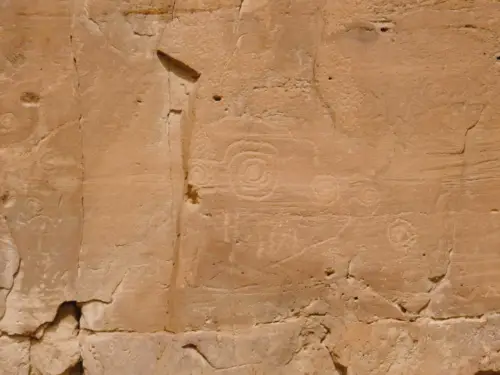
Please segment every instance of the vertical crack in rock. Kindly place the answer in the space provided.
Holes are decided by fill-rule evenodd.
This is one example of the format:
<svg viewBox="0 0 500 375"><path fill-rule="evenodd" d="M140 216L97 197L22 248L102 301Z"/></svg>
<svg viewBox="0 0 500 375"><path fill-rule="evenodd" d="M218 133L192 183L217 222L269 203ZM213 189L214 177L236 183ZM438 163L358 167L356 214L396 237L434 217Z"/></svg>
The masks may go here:
<svg viewBox="0 0 500 375"><path fill-rule="evenodd" d="M475 121L470 125L466 128L464 135L463 145L461 149L458 153L458 154L463 155L465 155L467 146L467 143L469 132L476 128L476 127L481 120L485 109L486 109L486 105L483 104L479 113L477 120Z"/></svg>
<svg viewBox="0 0 500 375"><path fill-rule="evenodd" d="M429 292L431 293L432 292L436 290L448 276L450 272L451 265L453 253L453 244L448 251L446 268L444 272L442 274L430 277L429 280L430 281L434 284Z"/></svg>
<svg viewBox="0 0 500 375"><path fill-rule="evenodd" d="M81 219L80 242L78 251L77 268L77 278L80 273L80 261L83 244L83 229L85 216L84 212L85 208L84 203L83 186L85 182L85 174L84 143L84 137L82 125L83 117L81 101L81 88L80 75L77 57L77 47L76 49L73 33L75 28L76 16L76 0L71 1L71 23L69 39L72 62L74 70L74 94L76 98L76 103L78 114L78 118L77 118L80 135L80 141L81 155L80 159L81 187Z"/></svg>
<svg viewBox="0 0 500 375"><path fill-rule="evenodd" d="M168 73L168 86L169 94L168 112L166 121L168 146L171 157L170 168L170 175L172 183L173 196L172 219L176 227L176 236L174 246L173 268L170 283L169 309L170 321L170 329L172 329L174 316L175 285L177 277L180 253L184 201L188 200L192 203L199 203L199 197L194 186L188 185L188 168L190 144L193 128L193 122L192 114L194 97L193 93L196 89L196 84L201 74L186 64L158 50L157 55L159 60ZM181 171L175 171L173 167L177 162L181 167ZM180 190L177 190L177 183L181 184Z"/></svg>
<svg viewBox="0 0 500 375"><path fill-rule="evenodd" d="M348 366L344 365L339 358L339 357L336 352L332 350L327 347L326 346L329 355L332 362L333 366L339 375L348 375ZM328 328L327 335L330 334L330 328L329 330Z"/></svg>
<svg viewBox="0 0 500 375"><path fill-rule="evenodd" d="M240 2L238 6L238 20L241 20L242 13L243 7L245 0L240 0Z"/></svg>
<svg viewBox="0 0 500 375"><path fill-rule="evenodd" d="M171 20L172 22L175 18L175 16L176 4L177 0L173 0L171 15Z"/></svg>
<svg viewBox="0 0 500 375"><path fill-rule="evenodd" d="M35 337L31 339L30 358L30 365L36 374L45 375L76 375L83 374L83 365L78 338L80 327L81 310L75 301L68 301L61 304L53 321L40 327Z"/></svg>
<svg viewBox="0 0 500 375"><path fill-rule="evenodd" d="M331 125L334 130L336 121L336 116L334 111L329 104L323 94L321 90L317 76L317 63L319 51L324 40L324 35L326 30L327 24L326 18L323 13L327 2L320 11L320 16L322 24L321 29L314 54L312 64L312 86L313 90L320 101L322 106L326 110L331 121Z"/></svg>
<svg viewBox="0 0 500 375"><path fill-rule="evenodd" d="M446 269L442 274L431 277L429 279L433 284L428 292L429 300L421 307L417 313L417 315L427 315L427 311L430 307L434 298L434 294L439 291L440 288L449 277L452 264L453 252L455 248L456 242L456 225L454 225L453 228L452 243L448 251Z"/></svg>

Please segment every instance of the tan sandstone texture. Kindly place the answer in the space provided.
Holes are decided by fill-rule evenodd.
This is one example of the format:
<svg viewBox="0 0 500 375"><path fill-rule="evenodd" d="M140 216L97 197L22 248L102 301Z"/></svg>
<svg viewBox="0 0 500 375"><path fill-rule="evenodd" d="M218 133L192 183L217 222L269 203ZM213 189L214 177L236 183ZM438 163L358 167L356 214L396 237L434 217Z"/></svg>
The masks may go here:
<svg viewBox="0 0 500 375"><path fill-rule="evenodd" d="M489 0L0 0L0 375L500 375L500 1Z"/></svg>

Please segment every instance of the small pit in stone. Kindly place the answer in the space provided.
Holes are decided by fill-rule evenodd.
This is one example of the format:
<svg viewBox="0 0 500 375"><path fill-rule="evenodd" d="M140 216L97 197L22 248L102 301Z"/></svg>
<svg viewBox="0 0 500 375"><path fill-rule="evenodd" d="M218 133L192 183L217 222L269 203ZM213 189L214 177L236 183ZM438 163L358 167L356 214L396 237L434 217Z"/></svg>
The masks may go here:
<svg viewBox="0 0 500 375"><path fill-rule="evenodd" d="M4 208L9 208L13 207L16 203L16 199L15 196L11 195L7 192L0 196L0 204L3 205Z"/></svg>
<svg viewBox="0 0 500 375"><path fill-rule="evenodd" d="M33 92L23 92L20 97L20 100L23 105L29 107L38 106L40 101L40 96L37 94Z"/></svg>
<svg viewBox="0 0 500 375"><path fill-rule="evenodd" d="M212 97L214 101L218 102L222 100L222 96L220 95L216 95L218 94L214 95L212 96L214 97Z"/></svg>
<svg viewBox="0 0 500 375"><path fill-rule="evenodd" d="M324 273L326 277L330 277L335 274L335 270L331 267L327 267L324 271Z"/></svg>
<svg viewBox="0 0 500 375"><path fill-rule="evenodd" d="M431 281L433 283L438 283L443 280L443 279L445 276L445 274L443 274L441 275L433 276L429 277L429 281Z"/></svg>
<svg viewBox="0 0 500 375"><path fill-rule="evenodd" d="M10 193L6 191L7 192L3 192L0 196L0 203L5 207L9 207L14 204L11 202L14 200L13 197L11 197Z"/></svg>

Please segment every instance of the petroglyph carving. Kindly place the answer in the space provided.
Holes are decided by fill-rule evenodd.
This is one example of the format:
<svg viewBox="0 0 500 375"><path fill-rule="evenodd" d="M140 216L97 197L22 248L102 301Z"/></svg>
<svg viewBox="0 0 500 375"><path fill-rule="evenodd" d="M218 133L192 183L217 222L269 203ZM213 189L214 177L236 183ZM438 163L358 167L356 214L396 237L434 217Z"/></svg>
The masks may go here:
<svg viewBox="0 0 500 375"><path fill-rule="evenodd" d="M213 162L206 160L190 160L189 177L189 181L195 186L200 188L213 186L215 182L214 179L215 175L214 170L216 167Z"/></svg>
<svg viewBox="0 0 500 375"><path fill-rule="evenodd" d="M379 204L381 199L380 194L380 193L377 189L372 186L367 186L362 190L361 195L357 196L360 203L368 207L372 207L377 205Z"/></svg>
<svg viewBox="0 0 500 375"><path fill-rule="evenodd" d="M380 189L377 185L372 182L368 180L362 180L350 184L350 189L355 195L353 198L354 201L365 207L370 208L374 208L378 206L381 202L382 196Z"/></svg>
<svg viewBox="0 0 500 375"><path fill-rule="evenodd" d="M234 143L228 147L225 158L227 163L230 180L233 191L239 198L254 201L260 201L270 197L275 189L278 178L276 167L276 160L278 155L278 151L273 145L264 142L246 141L241 140Z"/></svg>
<svg viewBox="0 0 500 375"><path fill-rule="evenodd" d="M0 116L0 135L7 134L8 134L16 130L18 125L17 120L14 114L12 113L5 113L1 115Z"/></svg>
<svg viewBox="0 0 500 375"><path fill-rule="evenodd" d="M18 217L18 224L25 226L29 226L30 230L31 230L35 233L41 234L46 233L57 226L57 222L53 218L49 216L44 214L43 209L43 204L41 200L35 197L30 197L26 199L23 212L20 213Z"/></svg>
<svg viewBox="0 0 500 375"><path fill-rule="evenodd" d="M409 222L405 220L398 218L389 224L387 228L387 235L389 240L393 247L399 250L401 249L408 250L412 248L416 244L417 240L417 236L416 231L413 225Z"/></svg>
<svg viewBox="0 0 500 375"><path fill-rule="evenodd" d="M315 176L311 183L311 187L317 200L323 203L332 203L336 201L339 197L339 184L336 178L332 176L328 175L319 175Z"/></svg>
<svg viewBox="0 0 500 375"><path fill-rule="evenodd" d="M0 114L0 148L11 144L15 144L23 141L28 138L34 129L38 119L38 115L35 113L37 109L30 108L25 116L20 116L19 114L10 112Z"/></svg>
<svg viewBox="0 0 500 375"><path fill-rule="evenodd" d="M277 262L294 255L300 251L300 243L295 229L282 224L277 224L270 228L261 227L259 235L260 241L258 244L257 256L268 261Z"/></svg>

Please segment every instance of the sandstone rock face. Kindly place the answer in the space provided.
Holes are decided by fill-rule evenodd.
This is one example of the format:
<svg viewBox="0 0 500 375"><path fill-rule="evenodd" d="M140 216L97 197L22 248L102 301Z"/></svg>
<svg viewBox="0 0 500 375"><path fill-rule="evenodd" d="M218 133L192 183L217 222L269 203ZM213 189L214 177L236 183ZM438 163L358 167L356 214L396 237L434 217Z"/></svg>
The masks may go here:
<svg viewBox="0 0 500 375"><path fill-rule="evenodd" d="M163 375L167 374L288 375L500 375L500 94L500 3L492 0L342 0L129 0L120 2L105 0L0 0L0 311L0 375Z"/></svg>

